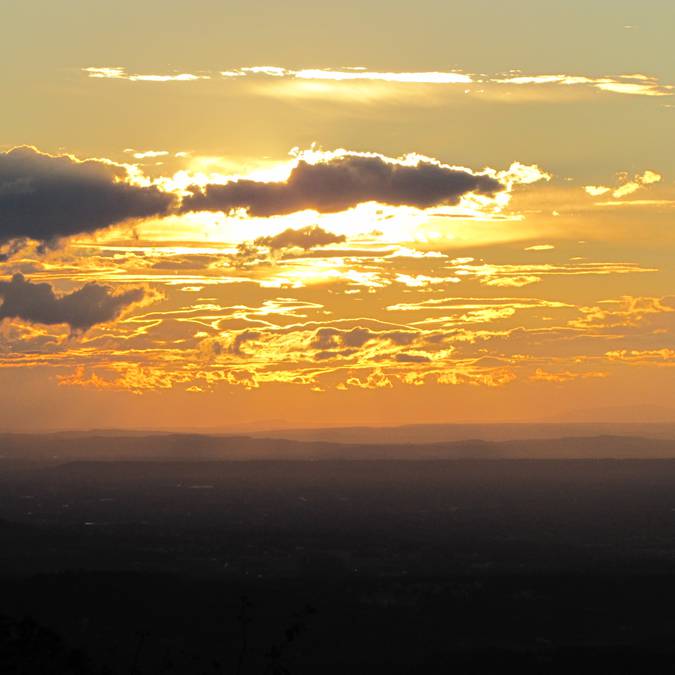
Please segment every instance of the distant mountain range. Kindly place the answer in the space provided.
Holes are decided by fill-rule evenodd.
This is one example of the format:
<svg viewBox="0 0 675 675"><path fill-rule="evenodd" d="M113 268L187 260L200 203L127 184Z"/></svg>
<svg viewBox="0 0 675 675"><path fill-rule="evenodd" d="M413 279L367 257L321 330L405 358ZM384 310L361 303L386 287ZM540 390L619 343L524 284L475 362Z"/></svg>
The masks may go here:
<svg viewBox="0 0 675 675"><path fill-rule="evenodd" d="M664 406L646 404L640 405L609 406L588 408L582 408L566 411L551 418L551 422L574 423L635 423L642 424L665 423L675 423L675 408Z"/></svg>
<svg viewBox="0 0 675 675"><path fill-rule="evenodd" d="M285 428L253 432L245 435L260 438L280 438L290 440L364 444L437 443L475 439L487 441L497 441L602 436L625 436L668 439L675 439L675 422L651 423L612 423L584 422L580 423L558 422L536 423L502 423L482 424L476 423L454 424L426 424L379 427L362 426L289 429Z"/></svg>
<svg viewBox="0 0 675 675"><path fill-rule="evenodd" d="M452 426L434 425L421 427L405 427L381 429L359 428L336 430L300 430L287 433L288 437L273 437L154 433L150 434L104 433L0 434L0 458L7 460L69 461L74 460L146 460L169 461L219 460L226 461L259 460L441 460L472 459L622 459L675 458L675 425L660 425L650 434L631 435L598 433L598 425L502 425L489 433L512 436L498 440L466 437L453 440L450 436L478 431L487 436L485 428L478 429L471 425ZM551 432L563 430L577 434L555 436ZM331 440L324 439L330 433Z"/></svg>

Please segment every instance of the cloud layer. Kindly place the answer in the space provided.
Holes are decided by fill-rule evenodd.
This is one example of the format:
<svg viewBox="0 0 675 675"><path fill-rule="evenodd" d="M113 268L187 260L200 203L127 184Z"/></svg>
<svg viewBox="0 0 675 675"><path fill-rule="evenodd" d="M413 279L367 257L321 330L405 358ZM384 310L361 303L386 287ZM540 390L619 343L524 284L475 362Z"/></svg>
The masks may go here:
<svg viewBox="0 0 675 675"><path fill-rule="evenodd" d="M491 196L505 189L504 185L491 176L449 166L423 159L414 164L403 164L375 155L344 154L313 164L301 159L284 182L260 182L244 179L221 185L208 185L202 189L193 186L191 196L184 197L181 211L216 211L229 212L241 208L253 216L269 216L287 214L309 209L324 213L335 213L371 201L394 206L406 206L426 208L448 204L457 204L464 194L475 193Z"/></svg>
<svg viewBox="0 0 675 675"><path fill-rule="evenodd" d="M72 293L58 296L48 283L32 283L21 274L15 274L10 281L0 281L0 297L3 301L0 307L0 320L17 318L33 323L48 324L67 324L75 332L85 331L97 324L108 322L118 317L124 309L143 300L146 293L142 288L129 289L120 293L114 293L109 287L95 283L89 283Z"/></svg>
<svg viewBox="0 0 675 675"><path fill-rule="evenodd" d="M187 82L214 78L218 76L227 79L236 79L248 77L269 78L311 82L373 82L378 83L440 85L521 86L540 87L545 86L586 87L614 94L660 97L673 95L675 91L673 85L661 83L656 77L640 73L598 76L564 73L528 74L512 71L505 75L481 75L455 71L411 71L407 72L373 71L366 68L308 68L296 70L267 65L242 67L210 74L173 73L155 74L128 73L123 67L90 67L82 69L90 78L122 80L137 82Z"/></svg>
<svg viewBox="0 0 675 675"><path fill-rule="evenodd" d="M145 187L128 184L126 167L109 162L96 160L81 161L69 156L53 156L42 153L31 147L19 147L0 154L0 243L23 238L50 243L62 237L94 231L126 220L167 214L174 197L154 187Z"/></svg>

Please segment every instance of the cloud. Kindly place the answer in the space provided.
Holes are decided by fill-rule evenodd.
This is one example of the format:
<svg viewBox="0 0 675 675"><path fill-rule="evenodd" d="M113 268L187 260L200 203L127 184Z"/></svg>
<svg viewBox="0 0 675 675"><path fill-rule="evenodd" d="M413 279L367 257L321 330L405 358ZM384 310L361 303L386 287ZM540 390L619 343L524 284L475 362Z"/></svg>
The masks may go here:
<svg viewBox="0 0 675 675"><path fill-rule="evenodd" d="M487 82L505 85L514 85L518 86L531 85L587 86L606 92L626 95L657 96L671 96L674 92L673 86L661 84L655 77L637 73L639 74L624 74L616 76L593 77L581 75L572 75L566 74L513 76L505 78L488 79Z"/></svg>
<svg viewBox="0 0 675 675"><path fill-rule="evenodd" d="M220 185L210 184L201 189L195 185L190 189L192 194L185 197L181 207L181 211L231 211L244 208L251 216L269 216L286 214L311 209L323 213L334 213L354 207L360 203L373 202L396 206L410 206L422 209L442 205L457 204L462 196L472 193L493 196L506 187L491 175L474 173L468 169L451 167L429 159L417 158L415 162L394 160L378 155L345 153L332 155L314 164L301 157L285 182L261 182L248 179L241 179Z"/></svg>
<svg viewBox="0 0 675 675"><path fill-rule="evenodd" d="M258 246L264 246L274 250L278 250L286 248L301 248L305 250L337 243L342 243L346 241L345 235L337 235L327 231L316 225L299 228L299 229L288 228L277 235L260 237L255 240L254 244Z"/></svg>
<svg viewBox="0 0 675 675"><path fill-rule="evenodd" d="M611 191L611 188L606 186L592 185L585 185L584 188L585 192L590 196L594 197L601 196Z"/></svg>
<svg viewBox="0 0 675 675"><path fill-rule="evenodd" d="M185 382L185 378L166 373L154 368L137 364L124 363L111 365L105 370L112 371L113 375L109 380L93 372L89 376L84 366L77 366L71 375L57 375L58 386L76 386L90 389L128 391L134 394L140 394L144 391L172 388L176 383Z"/></svg>
<svg viewBox="0 0 675 675"><path fill-rule="evenodd" d="M662 349L640 350L632 350L630 349L610 351L605 354L609 361L620 361L632 365L666 367L671 367L675 365L675 350L668 348L660 348Z"/></svg>
<svg viewBox="0 0 675 675"><path fill-rule="evenodd" d="M94 231L129 219L144 218L166 214L172 205L174 197L153 187L145 187L129 184L127 170L124 166L101 160L80 161L71 156L53 156L42 153L31 147L19 147L0 154L0 244L17 239L30 239L49 244L62 237Z"/></svg>
<svg viewBox="0 0 675 675"><path fill-rule="evenodd" d="M474 278L484 285L490 286L517 287L534 283L546 276L603 276L614 274L654 273L658 269L643 267L638 264L629 262L587 262L580 260L573 260L567 263L555 264L551 263L529 264L497 264L469 259L457 259L452 261L448 269L465 278Z"/></svg>
<svg viewBox="0 0 675 675"><path fill-rule="evenodd" d="M660 182L662 180L662 176L656 172L650 170L646 170L642 175L637 177L639 181L642 185L646 185Z"/></svg>
<svg viewBox="0 0 675 675"><path fill-rule="evenodd" d="M0 297L3 301L0 307L0 320L18 318L32 323L49 324L67 324L75 332L85 331L97 324L108 322L116 318L127 308L146 299L146 291L142 288L135 288L116 293L108 287L95 283L89 283L74 292L60 296L56 295L51 285L44 283L32 283L21 274L15 274L10 281L0 281Z"/></svg>
<svg viewBox="0 0 675 675"><path fill-rule="evenodd" d="M409 364L426 364L433 358L446 358L452 350L443 342L443 336L430 331L398 329L388 330L378 330L361 325L361 320L349 320L350 328L342 328L331 325L318 325L314 322L284 326L274 326L270 323L255 329L224 331L217 336L207 337L200 342L199 352L203 366L213 368L246 365L267 378L273 377L273 373L281 368L289 368L310 371L319 368L315 375L325 375L347 367L393 367L398 370L407 369Z"/></svg>
<svg viewBox="0 0 675 675"><path fill-rule="evenodd" d="M650 296L624 296L618 299L600 301L597 305L580 307L581 317L571 321L570 325L580 328L605 329L619 329L623 332L627 328L635 328L648 323L655 334L665 332L670 334L675 313L675 296L654 297Z"/></svg>
<svg viewBox="0 0 675 675"><path fill-rule="evenodd" d="M555 248L555 246L550 244L538 244L536 245L532 245L523 249L526 251L546 251L551 250Z"/></svg>
<svg viewBox="0 0 675 675"><path fill-rule="evenodd" d="M427 363L431 361L428 355L402 352L395 355L394 357L397 362L404 363Z"/></svg>
<svg viewBox="0 0 675 675"><path fill-rule="evenodd" d="M473 82L472 76L463 73L452 71L396 72L388 72L370 71L365 68L325 69L311 69L291 70L276 66L259 66L255 67L245 67L237 70L221 71L221 75L226 78L239 77L249 75L262 75L272 77L283 77L306 80L354 81L359 80L417 84L467 84Z"/></svg>
<svg viewBox="0 0 675 675"><path fill-rule="evenodd" d="M623 182L615 189L607 186L597 185L587 185L583 188L587 194L592 197L599 197L611 192L614 199L619 199L632 194L640 189L640 188L658 183L662 180L662 176L658 173L649 169L640 174L636 174L632 179L628 180L628 175L624 173L620 174L620 178Z"/></svg>
<svg viewBox="0 0 675 675"><path fill-rule="evenodd" d="M311 345L312 348L324 350L344 348L360 348L372 340L383 341L388 341L394 345L408 346L418 337L419 333L415 331L373 331L367 328L358 326L348 330L344 330L332 327L321 328L317 330Z"/></svg>
<svg viewBox="0 0 675 675"><path fill-rule="evenodd" d="M367 376L365 380L355 377L347 379L346 384L356 387L366 389L373 389L392 388L393 385L389 377L380 370L377 369L370 372Z"/></svg>
<svg viewBox="0 0 675 675"><path fill-rule="evenodd" d="M167 156L171 153L165 150L155 150L137 151L132 148L127 148L123 151L126 153L132 154L135 159L150 159Z"/></svg>
<svg viewBox="0 0 675 675"><path fill-rule="evenodd" d="M603 371L563 371L553 372L547 371L541 368L537 368L534 373L529 378L535 381L561 384L580 379L599 378L604 378L608 376L608 373Z"/></svg>
<svg viewBox="0 0 675 675"><path fill-rule="evenodd" d="M398 273L395 281L410 288L424 288L434 284L460 283L460 278L455 276L435 277L424 275L413 275Z"/></svg>
<svg viewBox="0 0 675 675"><path fill-rule="evenodd" d="M483 298L456 297L439 298L410 303L401 303L387 306L385 309L389 311L449 310L460 311L490 310L504 308L515 310L537 308L545 308L550 309L571 307L567 303L536 298L517 298L505 297Z"/></svg>
<svg viewBox="0 0 675 675"><path fill-rule="evenodd" d="M208 74L197 75L189 73L157 74L129 74L124 67L89 67L82 70L87 73L90 78L99 79L110 79L134 81L157 82L167 82L176 81L181 82L212 79Z"/></svg>
<svg viewBox="0 0 675 675"><path fill-rule="evenodd" d="M521 276L489 277L481 278L481 284L488 286L502 288L516 287L517 288L533 284L542 281L540 277L533 275L525 275Z"/></svg>

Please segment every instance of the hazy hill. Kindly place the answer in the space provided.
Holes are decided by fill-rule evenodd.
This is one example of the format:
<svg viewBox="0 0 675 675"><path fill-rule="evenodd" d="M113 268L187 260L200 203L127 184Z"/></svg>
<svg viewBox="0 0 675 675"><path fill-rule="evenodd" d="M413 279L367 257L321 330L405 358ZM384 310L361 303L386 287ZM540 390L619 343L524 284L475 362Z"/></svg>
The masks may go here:
<svg viewBox="0 0 675 675"><path fill-rule="evenodd" d="M637 436L602 435L537 438L491 441L477 439L439 442L405 442L405 433L399 433L399 442L388 442L386 433L379 443L374 442L376 430L371 430L370 442L351 443L242 436L214 436L191 434L114 435L22 434L0 434L0 457L6 461L29 460L56 461L83 459L108 460L376 460L518 459L576 459L675 458L675 439Z"/></svg>
<svg viewBox="0 0 675 675"><path fill-rule="evenodd" d="M532 439L544 439L568 437L617 436L675 439L675 422L647 423L628 422L624 423L583 422L579 423L559 422L543 422L538 423L444 424L426 424L385 427L338 427L287 429L274 429L246 434L258 438L278 438L301 441L320 441L338 443L380 444L421 443L437 443L449 441L465 441L470 438L488 441L498 441Z"/></svg>

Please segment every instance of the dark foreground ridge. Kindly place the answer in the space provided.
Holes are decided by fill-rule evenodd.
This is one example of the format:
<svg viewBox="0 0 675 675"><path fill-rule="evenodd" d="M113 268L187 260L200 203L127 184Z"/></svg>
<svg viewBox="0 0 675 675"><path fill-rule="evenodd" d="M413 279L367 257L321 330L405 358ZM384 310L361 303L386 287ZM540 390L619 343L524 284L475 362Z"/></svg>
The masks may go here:
<svg viewBox="0 0 675 675"><path fill-rule="evenodd" d="M283 673L484 673L513 667L524 673L602 672L637 673L670 670L675 657L675 459L599 459L606 456L672 453L672 440L611 437L521 441L479 441L390 446L359 445L191 435L63 436L4 436L0 474L0 672L36 674ZM592 459L506 459L512 457L553 456L558 452ZM377 460L386 449L405 459ZM330 459L339 450L360 460ZM284 460L260 459L273 451ZM213 460L224 455L239 461Z"/></svg>

